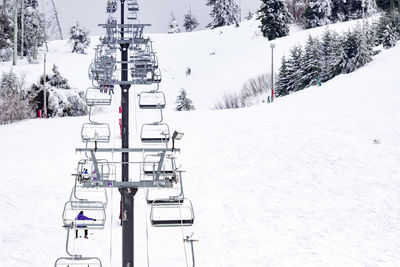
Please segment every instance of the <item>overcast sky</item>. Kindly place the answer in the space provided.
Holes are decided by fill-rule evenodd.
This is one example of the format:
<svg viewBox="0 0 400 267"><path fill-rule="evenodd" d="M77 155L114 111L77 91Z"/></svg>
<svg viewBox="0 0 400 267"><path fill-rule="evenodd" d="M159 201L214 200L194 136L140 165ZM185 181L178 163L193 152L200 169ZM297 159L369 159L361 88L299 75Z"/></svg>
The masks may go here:
<svg viewBox="0 0 400 267"><path fill-rule="evenodd" d="M192 14L196 16L200 23L199 29L203 29L211 20L209 15L210 9L206 4L207 0L138 0L140 9L139 16L140 22L152 24L152 27L147 29L148 32L168 32L168 23L170 19L169 13L173 11L180 26L183 20L183 16L189 9L190 4L192 8ZM103 31L97 27L97 24L104 23L107 17L105 10L106 0L54 0L58 10L60 22L65 36L66 36L68 28L72 26L75 22L79 21L81 25L91 30L91 35L98 35L103 34ZM253 12L259 8L261 4L261 0L241 0L241 10L244 17L249 11ZM46 11L50 10L51 4L51 0L40 0L46 3ZM240 0L235 0L239 4Z"/></svg>

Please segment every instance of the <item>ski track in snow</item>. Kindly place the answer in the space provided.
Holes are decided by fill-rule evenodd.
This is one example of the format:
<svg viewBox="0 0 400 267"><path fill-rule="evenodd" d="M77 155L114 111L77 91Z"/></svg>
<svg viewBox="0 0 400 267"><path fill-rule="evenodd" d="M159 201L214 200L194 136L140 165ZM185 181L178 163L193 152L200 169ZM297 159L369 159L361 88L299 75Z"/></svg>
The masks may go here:
<svg viewBox="0 0 400 267"><path fill-rule="evenodd" d="M169 106L164 115L172 130L177 129L186 134L178 144L183 150L177 161L186 171L183 176L185 195L193 201L196 218L194 227L185 229L185 234L195 233L195 238L200 239L195 245L197 266L340 266L363 267L400 265L400 179L400 110L399 75L396 67L400 62L400 46L384 51L375 57L373 62L351 74L341 75L319 87L312 87L267 104L244 109L216 111L207 110L227 91L238 91L245 80L268 69L269 43L255 34L257 22L251 20L238 28L230 27L209 31L171 35L153 35L164 78L161 88L166 92ZM65 256L66 231L62 227L61 214L73 184L72 175L81 156L73 150L84 145L80 141L80 130L87 117L24 121L0 127L0 168L3 175L0 193L0 250L0 266L52 266L57 257ZM70 250L83 255L101 257L104 266L121 266L121 231L118 220L119 191L108 192L110 200L107 210L107 223L104 231L92 231L89 240L79 239L71 241ZM150 266L185 266L181 229L158 229L149 227ZM87 77L87 68L93 56L91 51L86 55L71 55L65 41L50 42L49 62L55 62L74 87L84 89L91 84ZM146 243L145 228L149 207L146 211L144 194L141 190L135 199L136 266L146 266ZM305 43L308 34L321 34L325 27L294 33L290 36L277 40L277 59L296 43ZM117 115L119 95L111 107L95 117L110 124L114 136L110 145L119 147ZM186 88L198 111L173 113L174 100L180 88ZM138 110L135 105L131 105L131 114L138 114L131 119L131 146L139 143L134 137L142 122L154 120L155 114ZM34 83L42 70L39 65L20 64L15 70L27 73L27 81ZM355 21L328 26L341 31L353 26ZM136 102L136 92L144 89L136 87L131 92L132 104ZM10 70L10 63L0 63L0 70ZM192 67L192 76L185 77L185 66Z"/></svg>

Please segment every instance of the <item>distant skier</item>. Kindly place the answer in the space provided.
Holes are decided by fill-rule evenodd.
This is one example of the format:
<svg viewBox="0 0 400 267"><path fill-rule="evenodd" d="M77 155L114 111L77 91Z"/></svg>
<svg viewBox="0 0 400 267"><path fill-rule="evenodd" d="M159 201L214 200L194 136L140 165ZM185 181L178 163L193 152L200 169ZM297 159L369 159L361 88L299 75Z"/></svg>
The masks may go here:
<svg viewBox="0 0 400 267"><path fill-rule="evenodd" d="M76 220L89 220L96 221L96 219L91 218L87 217L83 214L83 210L82 212L81 210L76 218ZM84 229L85 234L84 238L88 239L88 229ZM77 228L86 228L87 227L77 224ZM78 229L76 231L76 238L78 238Z"/></svg>

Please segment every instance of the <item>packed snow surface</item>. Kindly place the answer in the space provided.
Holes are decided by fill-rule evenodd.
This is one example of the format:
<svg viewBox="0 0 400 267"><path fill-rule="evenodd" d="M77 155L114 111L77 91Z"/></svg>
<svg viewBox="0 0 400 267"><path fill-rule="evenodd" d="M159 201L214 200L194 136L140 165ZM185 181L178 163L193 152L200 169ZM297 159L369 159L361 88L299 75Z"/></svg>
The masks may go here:
<svg viewBox="0 0 400 267"><path fill-rule="evenodd" d="M171 128L184 132L185 136L178 144L182 151L177 160L182 167L185 195L193 201L196 219L193 228L151 228L148 218L150 209L146 206L144 192L140 190L135 199L135 248L136 266L145 266L147 262L146 224L148 228L148 249L150 265L167 267L186 266L182 236L194 233L196 266L387 266L400 266L400 161L400 100L398 66L400 62L400 46L384 51L375 57L373 62L351 74L341 75L319 87L312 87L277 100L272 104L264 104L244 109L217 111L209 110L225 91L237 91L245 80L268 69L268 42L255 34L255 21L238 28L230 27L198 33L154 36L164 77L161 88L167 93L169 107L164 115ZM0 266L52 266L56 258L67 255L64 251L66 232L62 227L61 213L74 184L72 175L79 159L85 156L75 152L75 148L84 146L80 140L81 125L88 121L87 117L41 120L29 120L0 127L0 170L3 175L0 193ZM107 227L102 231L90 231L89 239L70 239L70 251L81 255L101 257L104 266L121 266L121 229L119 225L119 192L108 190ZM90 84L87 78L87 67L93 54L71 55L64 41L50 42L49 62L56 62L62 74L69 78L72 86L84 89ZM131 91L131 146L137 146L141 123L154 121L158 116L137 109L137 94L143 87ZM120 147L118 116L119 97L117 92L111 107L96 115L97 120L109 123L113 134L110 146ZM277 40L277 55L285 53L297 42L304 43L308 35L321 33L325 28L308 30ZM191 112L173 112L173 102L180 88L185 88L199 110ZM15 71L28 72L28 81L35 81L42 69L37 65L22 64ZM345 23L329 26L345 31L354 24ZM185 66L192 67L192 76L185 77ZM191 267L190 248L186 245L186 256ZM11 67L3 62L0 69L7 71ZM120 155L109 155L109 160L118 160ZM131 177L138 176L131 170Z"/></svg>

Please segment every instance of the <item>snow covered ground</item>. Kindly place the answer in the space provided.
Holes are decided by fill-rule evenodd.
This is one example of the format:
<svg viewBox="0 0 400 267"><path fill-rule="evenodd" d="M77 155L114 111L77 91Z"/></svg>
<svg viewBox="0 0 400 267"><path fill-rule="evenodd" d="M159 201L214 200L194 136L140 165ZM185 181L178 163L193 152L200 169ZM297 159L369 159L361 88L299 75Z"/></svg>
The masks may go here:
<svg viewBox="0 0 400 267"><path fill-rule="evenodd" d="M184 170L185 195L193 201L196 217L193 229L184 229L184 235L194 232L199 241L195 245L197 266L363 266L400 266L400 179L400 94L398 90L400 79L396 66L400 63L400 46L384 51L374 58L373 62L351 74L339 76L320 87L313 87L276 100L273 104L256 106L244 109L216 111L209 110L225 91L237 91L248 78L268 70L269 43L259 36L255 36L256 22L247 22L239 29L229 27L212 31L173 35L153 35L164 77L162 87L168 97L169 108L164 116L172 128L186 133L179 145L183 150L178 160ZM0 127L0 170L3 175L0 193L0 266L52 266L57 257L65 256L64 246L66 232L62 227L61 215L64 203L68 200L73 181L72 174L81 156L73 151L77 147L82 147L79 130L88 117L41 120L30 120ZM92 231L89 240L78 239L69 245L72 252L101 257L104 266L120 266L121 229L118 225L119 193L115 190L109 193L110 202L107 209L107 225L103 231ZM157 229L149 227L149 246L150 266L185 266L181 229ZM63 41L50 42L49 64L54 61L73 86L84 90L88 85L87 71L92 55L72 55ZM146 222L149 211L142 191L136 196L136 266L146 266ZM302 32L277 40L277 58L296 43L304 43L308 35L322 33L324 27ZM97 116L100 121L109 122L114 136L110 146L120 146L116 96L112 106ZM180 88L186 88L198 110L193 112L173 113L173 102ZM136 105L132 105L130 113L138 115L131 119L132 147L137 143L136 133L142 122L155 117L139 111ZM29 77L38 77L42 69L37 65L20 65L16 71L26 71ZM329 26L340 31L353 26L353 22ZM193 74L186 78L185 69L189 65ZM131 90L132 103L136 102L136 91ZM6 71L11 67L4 62L0 68Z"/></svg>

